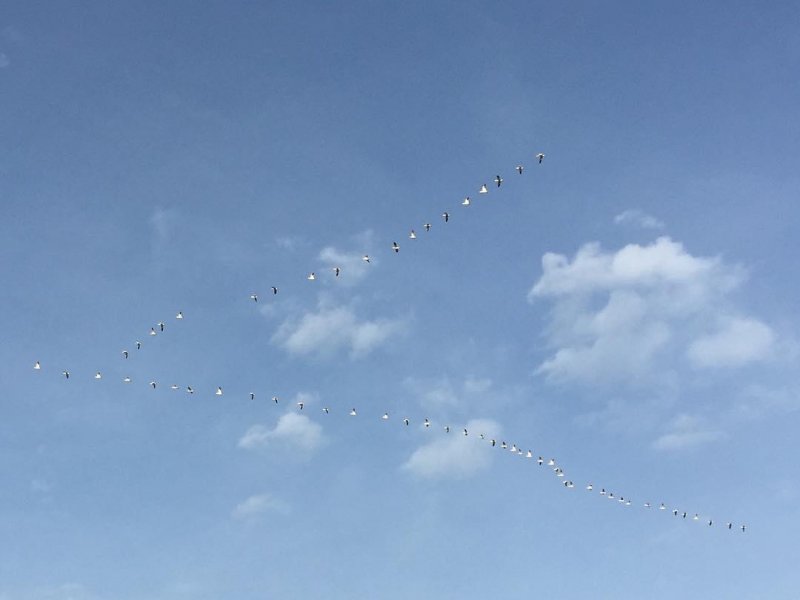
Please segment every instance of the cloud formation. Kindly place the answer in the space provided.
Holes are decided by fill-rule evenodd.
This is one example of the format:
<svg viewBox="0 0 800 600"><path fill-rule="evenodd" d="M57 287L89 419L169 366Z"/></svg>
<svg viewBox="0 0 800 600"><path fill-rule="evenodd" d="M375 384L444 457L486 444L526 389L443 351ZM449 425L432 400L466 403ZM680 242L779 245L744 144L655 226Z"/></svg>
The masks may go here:
<svg viewBox="0 0 800 600"><path fill-rule="evenodd" d="M257 424L250 427L238 442L240 448L252 450L265 447L273 443L279 443L294 449L310 453L317 449L323 443L324 439L321 425L310 420L307 416L293 412L289 412L280 417L275 427L271 429L263 425Z"/></svg>
<svg viewBox="0 0 800 600"><path fill-rule="evenodd" d="M454 479L463 479L489 467L491 463L492 455L487 445L480 443L477 436L482 432L487 437L497 437L501 432L501 426L491 419L475 419L468 422L464 427L471 433L465 437L455 426L452 433L441 436L417 449L402 466L403 469L419 477L429 479L447 478Z"/></svg>
<svg viewBox="0 0 800 600"><path fill-rule="evenodd" d="M662 221L638 209L628 209L619 214L614 217L614 223L618 225L628 225L646 229L663 229L665 225Z"/></svg>
<svg viewBox="0 0 800 600"><path fill-rule="evenodd" d="M630 244L615 252L605 252L595 243L583 245L571 260L561 254L547 253L542 258L543 273L528 294L531 302L546 298L553 302L547 333L548 344L553 348L553 354L539 365L537 372L552 380L591 383L627 381L636 382L686 362L695 369L740 366L770 357L776 338L769 326L752 317L742 316L733 305L729 294L746 279L742 268L727 265L718 257L696 257L668 237L661 237L649 245Z"/></svg>
<svg viewBox="0 0 800 600"><path fill-rule="evenodd" d="M288 319L281 324L272 338L272 342L282 347L292 355L311 355L330 356L342 350L347 351L352 359L360 358L365 356L394 336L403 332L406 324L401 320L389 319L359 320L352 309L348 307L321 307L315 312L308 312L299 319Z"/></svg>
<svg viewBox="0 0 800 600"><path fill-rule="evenodd" d="M232 510L231 514L232 518L239 520L244 520L251 519L267 512L275 512L285 514L289 512L289 506L269 493L265 493L251 496L240 503Z"/></svg>
<svg viewBox="0 0 800 600"><path fill-rule="evenodd" d="M676 417L669 426L669 431L658 438L653 442L653 447L658 450L672 451L684 449L719 440L726 436L720 431L707 428L699 418L685 414L681 414Z"/></svg>

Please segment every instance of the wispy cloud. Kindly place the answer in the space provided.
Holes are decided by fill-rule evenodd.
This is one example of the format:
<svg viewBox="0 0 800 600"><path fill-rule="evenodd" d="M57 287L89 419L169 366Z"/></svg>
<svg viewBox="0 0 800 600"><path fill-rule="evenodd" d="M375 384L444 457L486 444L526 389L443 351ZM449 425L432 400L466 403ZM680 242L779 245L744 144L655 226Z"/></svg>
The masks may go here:
<svg viewBox="0 0 800 600"><path fill-rule="evenodd" d="M471 434L467 436L457 433L444 434L416 449L406 462L402 465L403 469L419 477L429 479L449 478L454 479L463 479L489 467L492 459L492 454L488 445L479 443L478 434L482 433L487 437L497 437L501 432L501 426L491 419L476 419L468 422L465 426Z"/></svg>
<svg viewBox="0 0 800 600"><path fill-rule="evenodd" d="M726 435L721 431L716 430L707 427L700 418L682 413L670 423L669 430L654 441L653 445L654 449L669 451L689 448L723 439Z"/></svg>
<svg viewBox="0 0 800 600"><path fill-rule="evenodd" d="M472 376L468 376L461 381L457 380L454 382L448 375L440 378L427 379L410 377L405 379L404 384L415 396L422 406L430 409L437 410L460 406L488 393L492 388L492 380L487 378L480 378Z"/></svg>
<svg viewBox="0 0 800 600"><path fill-rule="evenodd" d="M256 495L250 496L236 506L231 513L232 518L239 520L249 520L268 512L273 512L285 514L291 511L289 505L285 502L268 493L263 493Z"/></svg>
<svg viewBox="0 0 800 600"><path fill-rule="evenodd" d="M595 243L581 247L571 261L564 255L548 253L542 258L543 273L529 293L529 300L550 299L554 302L546 335L554 353L538 366L538 372L553 380L592 383L618 381L637 382L656 373L663 374L687 358L695 368L741 365L768 357L775 338L770 328L753 317L741 316L729 294L745 280L745 273L741 267L726 265L719 257L696 257L687 252L680 243L663 236L649 245L630 244L615 252L605 252Z"/></svg>
<svg viewBox="0 0 800 600"><path fill-rule="evenodd" d="M258 424L251 426L240 439L237 445L241 448L251 450L262 448L272 444L279 444L309 454L321 446L325 442L321 426L304 415L294 412L288 412L280 417L275 427L271 428Z"/></svg>
<svg viewBox="0 0 800 600"><path fill-rule="evenodd" d="M614 217L614 223L618 225L626 225L633 226L645 229L663 229L665 225L662 221L638 209L628 209L619 214Z"/></svg>
<svg viewBox="0 0 800 600"><path fill-rule="evenodd" d="M406 324L404 320L383 318L372 320L360 320L350 307L321 307L317 311L304 314L299 320L290 318L283 322L273 336L272 341L293 355L308 355L331 356L342 350L349 352L350 357L354 359L364 357L394 336L401 334L406 330Z"/></svg>

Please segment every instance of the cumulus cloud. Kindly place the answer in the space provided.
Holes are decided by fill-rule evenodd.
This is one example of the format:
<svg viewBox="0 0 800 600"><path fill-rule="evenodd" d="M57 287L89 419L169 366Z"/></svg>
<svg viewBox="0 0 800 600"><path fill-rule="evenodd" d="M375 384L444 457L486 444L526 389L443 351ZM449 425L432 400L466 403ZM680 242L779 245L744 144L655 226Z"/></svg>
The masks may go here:
<svg viewBox="0 0 800 600"><path fill-rule="evenodd" d="M291 354L300 355L314 354L328 356L342 350L348 351L351 358L362 358L394 336L403 332L406 324L401 320L391 319L359 320L352 309L348 307L321 307L315 312L308 312L300 320L288 319L281 324L272 338L272 342L282 347Z"/></svg>
<svg viewBox="0 0 800 600"><path fill-rule="evenodd" d="M691 343L687 351L688 358L696 367L737 367L752 362L769 358L775 342L775 335L769 326L755 319L735 317L724 319L718 330L698 338Z"/></svg>
<svg viewBox="0 0 800 600"><path fill-rule="evenodd" d="M416 396L422 406L435 410L458 406L482 396L491 390L493 383L491 379L468 376L461 382L453 382L450 377L445 377L429 379L408 377L404 382L405 386Z"/></svg>
<svg viewBox="0 0 800 600"><path fill-rule="evenodd" d="M654 449L668 451L684 449L719 440L726 436L723 432L707 428L699 418L685 414L681 414L673 420L667 433L662 435L653 442Z"/></svg>
<svg viewBox="0 0 800 600"><path fill-rule="evenodd" d="M273 429L260 424L252 425L237 443L240 448L252 450L265 447L271 444L276 443L288 446L294 449L310 453L320 447L324 440L321 426L302 414L291 412L281 416Z"/></svg>
<svg viewBox="0 0 800 600"><path fill-rule="evenodd" d="M401 468L421 478L432 479L444 478L459 479L466 478L490 466L492 454L485 444L480 444L477 435L483 433L487 437L498 437L502 429L495 421L487 419L476 419L468 422L465 427L471 433L468 437L460 434L442 436L416 449Z"/></svg>
<svg viewBox="0 0 800 600"><path fill-rule="evenodd" d="M630 244L615 252L605 252L595 243L583 245L571 260L561 254L547 253L542 260L543 273L528 294L531 302L546 298L553 302L546 336L554 353L539 365L538 372L553 380L593 383L624 380L635 383L660 370L675 367L678 360L685 357L696 368L738 366L768 357L775 337L768 326L753 318L739 315L729 296L746 278L741 268L724 264L719 257L696 257L668 237L661 237L649 245Z"/></svg>
<svg viewBox="0 0 800 600"><path fill-rule="evenodd" d="M332 246L327 246L321 250L318 257L324 264L326 269L332 269L338 266L341 270L337 283L345 286L355 284L364 278L375 265L378 259L371 259L369 264L363 260L364 252L348 252L342 251Z"/></svg>
<svg viewBox="0 0 800 600"><path fill-rule="evenodd" d="M289 512L289 507L284 501L280 500L268 493L254 495L249 497L235 507L231 513L231 515L234 519L241 520L251 519L267 512L275 512L285 514Z"/></svg>
<svg viewBox="0 0 800 600"><path fill-rule="evenodd" d="M614 223L620 225L628 225L646 229L664 229L664 223L656 218L638 209L630 209L622 212L614 217Z"/></svg>

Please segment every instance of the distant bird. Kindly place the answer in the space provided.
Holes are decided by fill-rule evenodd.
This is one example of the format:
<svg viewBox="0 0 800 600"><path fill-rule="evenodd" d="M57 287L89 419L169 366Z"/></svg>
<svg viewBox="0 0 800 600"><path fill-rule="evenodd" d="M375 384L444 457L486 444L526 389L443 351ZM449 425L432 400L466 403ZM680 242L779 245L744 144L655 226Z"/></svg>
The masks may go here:
<svg viewBox="0 0 800 600"><path fill-rule="evenodd" d="M179 320L184 318L182 311L179 311L176 315L176 319L178 319Z"/></svg>
<svg viewBox="0 0 800 600"><path fill-rule="evenodd" d="M551 458L551 459L548 460L547 465L550 466L554 466L555 464L555 460Z"/></svg>
<svg viewBox="0 0 800 600"><path fill-rule="evenodd" d="M450 216L448 212L443 212L442 215L443 220L447 223L449 220L449 216Z"/></svg>
<svg viewBox="0 0 800 600"><path fill-rule="evenodd" d="M157 334L157 333L154 327L151 327L151 329L149 335L152 336L156 336Z"/></svg>
<svg viewBox="0 0 800 600"><path fill-rule="evenodd" d="M101 372L97 371L94 377L95 380L98 380L102 378L102 376Z"/></svg>
<svg viewBox="0 0 800 600"><path fill-rule="evenodd" d="M495 447L496 445L496 440L494 439L492 439L491 442L492 447Z"/></svg>
<svg viewBox="0 0 800 600"><path fill-rule="evenodd" d="M302 411L304 407L304 402L301 401L297 402L298 409Z"/></svg>
<svg viewBox="0 0 800 600"><path fill-rule="evenodd" d="M430 423L428 419L426 417L424 421L424 425L427 429L428 428L430 427Z"/></svg>
<svg viewBox="0 0 800 600"><path fill-rule="evenodd" d="M699 520L699 516L696 512L693 518L693 520L697 521Z"/></svg>
<svg viewBox="0 0 800 600"><path fill-rule="evenodd" d="M325 414L329 414L329 408L327 407L323 407L323 412L325 412Z"/></svg>
<svg viewBox="0 0 800 600"><path fill-rule="evenodd" d="M741 531L744 532L746 531L746 525L742 524L741 527Z"/></svg>
<svg viewBox="0 0 800 600"><path fill-rule="evenodd" d="M412 229L409 234L409 239L417 239L417 236L414 230Z"/></svg>
<svg viewBox="0 0 800 600"><path fill-rule="evenodd" d="M252 392L249 394L250 400L254 400L255 398L255 393Z"/></svg>
<svg viewBox="0 0 800 600"><path fill-rule="evenodd" d="M529 450L526 455L526 458L533 458L532 452Z"/></svg>
<svg viewBox="0 0 800 600"><path fill-rule="evenodd" d="M712 526L713 525L713 521L710 519L709 518L708 525L708 526Z"/></svg>
<svg viewBox="0 0 800 600"><path fill-rule="evenodd" d="M123 382L126 383L131 383L132 381L131 377L127 376L123 378Z"/></svg>
<svg viewBox="0 0 800 600"><path fill-rule="evenodd" d="M510 450L512 452L516 452L517 450L517 448L515 444L513 444Z"/></svg>
<svg viewBox="0 0 800 600"><path fill-rule="evenodd" d="M630 506L632 502L630 501L632 500L627 500L625 503L626 506Z"/></svg>
<svg viewBox="0 0 800 600"><path fill-rule="evenodd" d="M644 505L645 508L650 508L651 506L652 505L648 502L645 502Z"/></svg>
<svg viewBox="0 0 800 600"><path fill-rule="evenodd" d="M610 499L614 499L614 494L610 492L609 492L607 496Z"/></svg>
<svg viewBox="0 0 800 600"><path fill-rule="evenodd" d="M518 174L522 174L524 169L525 168L521 165L518 165L516 168Z"/></svg>
<svg viewBox="0 0 800 600"><path fill-rule="evenodd" d="M142 345L143 344L139 341L136 341L135 344L137 350L141 349Z"/></svg>
<svg viewBox="0 0 800 600"><path fill-rule="evenodd" d="M464 198L461 203L464 206L469 206L471 203L470 197L468 196Z"/></svg>
<svg viewBox="0 0 800 600"><path fill-rule="evenodd" d="M66 370L65 370L61 372L63 373L61 374L66 378L64 379L69 379L70 375L70 372Z"/></svg>
<svg viewBox="0 0 800 600"><path fill-rule="evenodd" d="M540 467L542 464L543 466L544 460L540 455L537 460L537 463Z"/></svg>
<svg viewBox="0 0 800 600"><path fill-rule="evenodd" d="M465 427L463 430L463 434L465 437L468 436L468 431Z"/></svg>
<svg viewBox="0 0 800 600"><path fill-rule="evenodd" d="M495 183L498 188L500 187L503 181L503 179L499 176L501 175L497 175L494 180Z"/></svg>
<svg viewBox="0 0 800 600"><path fill-rule="evenodd" d="M407 426L409 425L409 420L408 418L404 418L403 421L404 425Z"/></svg>
<svg viewBox="0 0 800 600"><path fill-rule="evenodd" d="M507 449L508 447L506 442L504 441L502 441L501 444L501 448L503 449Z"/></svg>
<svg viewBox="0 0 800 600"><path fill-rule="evenodd" d="M425 223L423 226L427 233L431 228L431 224L429 223Z"/></svg>
<svg viewBox="0 0 800 600"><path fill-rule="evenodd" d="M271 289L273 293L273 295L277 295L278 291L278 288L274 286L272 286Z"/></svg>
<svg viewBox="0 0 800 600"><path fill-rule="evenodd" d="M659 510L666 510L666 507L664 503L661 503L659 507Z"/></svg>
<svg viewBox="0 0 800 600"><path fill-rule="evenodd" d="M488 192L488 187L486 184L482 184L479 190L479 193L482 194L487 194Z"/></svg>
<svg viewBox="0 0 800 600"><path fill-rule="evenodd" d="M351 416L356 416L357 414L355 408L352 408L349 414Z"/></svg>
<svg viewBox="0 0 800 600"><path fill-rule="evenodd" d="M36 361L33 367L35 371L36 370L41 370L41 365L39 361Z"/></svg>
<svg viewBox="0 0 800 600"><path fill-rule="evenodd" d="M335 275L335 277L339 277L341 269L337 266L332 269Z"/></svg>
<svg viewBox="0 0 800 600"><path fill-rule="evenodd" d="M605 496L606 494L606 490L603 488L601 488L600 494L601 496Z"/></svg>
<svg viewBox="0 0 800 600"><path fill-rule="evenodd" d="M445 432L448 433L450 432L450 428L449 426L445 426Z"/></svg>
<svg viewBox="0 0 800 600"><path fill-rule="evenodd" d="M564 483L565 487L570 488L574 488L574 483L571 481L565 481Z"/></svg>
<svg viewBox="0 0 800 600"><path fill-rule="evenodd" d="M728 522L730 523L727 523L727 527L729 530L732 529L732 523Z"/></svg>
<svg viewBox="0 0 800 600"><path fill-rule="evenodd" d="M674 517L675 516L678 516L679 512L677 509L673 509L672 513Z"/></svg>
<svg viewBox="0 0 800 600"><path fill-rule="evenodd" d="M382 417L383 420L388 420L389 418L389 417L388 413L384 413Z"/></svg>
<svg viewBox="0 0 800 600"><path fill-rule="evenodd" d="M392 246L392 250L396 253L399 253L400 248L397 242L393 242Z"/></svg>
<svg viewBox="0 0 800 600"><path fill-rule="evenodd" d="M312 281L316 279L316 276L314 272L312 272L307 276L307 280Z"/></svg>
<svg viewBox="0 0 800 600"><path fill-rule="evenodd" d="M220 396L224 395L223 394L223 392L222 387L217 387L215 394L215 395Z"/></svg>
<svg viewBox="0 0 800 600"><path fill-rule="evenodd" d="M273 396L272 399L276 405L277 403L278 405L279 399L277 396Z"/></svg>
<svg viewBox="0 0 800 600"><path fill-rule="evenodd" d="M258 297L256 293L254 293L250 295L250 300L251 298L254 302L258 302Z"/></svg>
<svg viewBox="0 0 800 600"><path fill-rule="evenodd" d="M363 261L367 263L370 263L370 259L369 255L364 255L362 258Z"/></svg>
<svg viewBox="0 0 800 600"><path fill-rule="evenodd" d="M586 490L591 491L593 490L593 486L590 482L586 487Z"/></svg>
<svg viewBox="0 0 800 600"><path fill-rule="evenodd" d="M538 163L541 164L545 155L544 153L540 153L535 156L538 158Z"/></svg>
<svg viewBox="0 0 800 600"><path fill-rule="evenodd" d="M159 322L158 325L160 329L161 332L163 332L165 328L165 323L163 322Z"/></svg>
<svg viewBox="0 0 800 600"><path fill-rule="evenodd" d="M179 388L180 387L176 384L173 384L170 386L172 390L178 390Z"/></svg>
<svg viewBox="0 0 800 600"><path fill-rule="evenodd" d="M194 390L192 386L187 386L186 391L188 392L186 393L193 394L194 392Z"/></svg>
<svg viewBox="0 0 800 600"><path fill-rule="evenodd" d="M685 519L687 515L688 514L684 511L682 514L682 518L684 518Z"/></svg>
<svg viewBox="0 0 800 600"><path fill-rule="evenodd" d="M150 385L152 389L156 389L157 386L157 382L155 381L150 381L149 384Z"/></svg>

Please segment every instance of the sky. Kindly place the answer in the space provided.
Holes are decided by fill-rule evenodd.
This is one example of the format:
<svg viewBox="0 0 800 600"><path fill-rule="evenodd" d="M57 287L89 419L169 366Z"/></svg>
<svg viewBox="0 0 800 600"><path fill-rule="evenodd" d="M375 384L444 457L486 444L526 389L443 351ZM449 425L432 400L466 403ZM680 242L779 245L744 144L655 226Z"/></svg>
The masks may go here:
<svg viewBox="0 0 800 600"><path fill-rule="evenodd" d="M800 414L800 285L796 273L800 140L800 7L794 2L346 2L21 2L0 2L0 308L4 333L0 340L0 600L142 600L304 598L797 598L800 491L796 443Z"/></svg>

